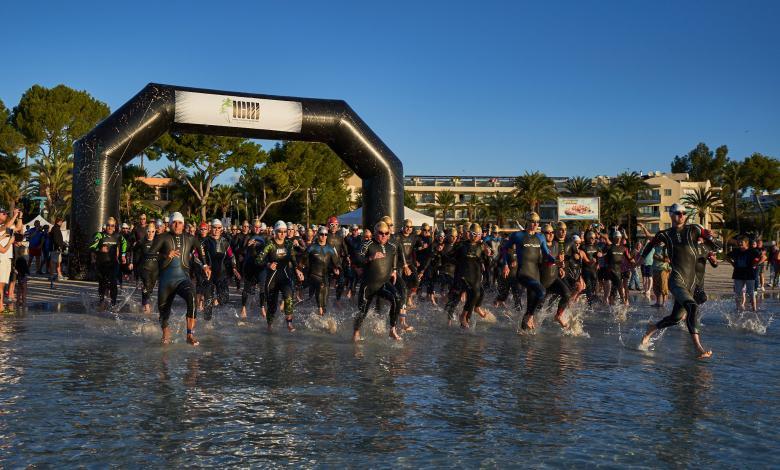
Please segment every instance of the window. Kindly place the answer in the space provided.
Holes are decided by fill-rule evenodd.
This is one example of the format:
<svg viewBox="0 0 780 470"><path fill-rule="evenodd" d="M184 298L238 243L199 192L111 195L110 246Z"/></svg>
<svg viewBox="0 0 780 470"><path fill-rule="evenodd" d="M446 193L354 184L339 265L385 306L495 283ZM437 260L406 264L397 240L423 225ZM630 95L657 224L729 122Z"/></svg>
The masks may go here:
<svg viewBox="0 0 780 470"><path fill-rule="evenodd" d="M672 195L672 190L670 189L664 189L664 196L667 197L671 197Z"/></svg>
<svg viewBox="0 0 780 470"><path fill-rule="evenodd" d="M434 203L435 199L434 194L430 193L424 193L422 194L421 194L418 200L418 202L423 203Z"/></svg>

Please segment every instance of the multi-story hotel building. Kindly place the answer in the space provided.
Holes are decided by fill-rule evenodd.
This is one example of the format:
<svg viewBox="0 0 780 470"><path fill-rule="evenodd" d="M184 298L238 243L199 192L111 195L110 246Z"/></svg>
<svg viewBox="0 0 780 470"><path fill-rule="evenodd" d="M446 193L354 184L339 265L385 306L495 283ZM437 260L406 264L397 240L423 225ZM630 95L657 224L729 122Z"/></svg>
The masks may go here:
<svg viewBox="0 0 780 470"><path fill-rule="evenodd" d="M497 176L439 176L409 175L404 177L404 188L406 193L416 200L415 210L433 216L437 206L435 201L436 193L447 190L454 194L456 203L452 211L447 214L447 223L459 223L468 217L468 204L473 201L482 199L498 193L512 193L515 189L514 185L515 177ZM651 172L643 176L651 188L639 194L638 199L640 206L638 220L646 225L652 233L671 226L671 220L668 213L669 206L681 201L682 197L693 192L698 188L720 190L711 186L709 181L699 182L689 181L687 173L671 173ZM554 221L558 218L556 201L547 201L541 204L540 213L541 218L546 221ZM361 186L360 178L354 175L345 182L355 195ZM564 187L567 177L551 177L559 193L565 194ZM709 228L717 228L721 220L709 214L705 218L704 225ZM594 186L598 183L607 183L611 178L604 176L593 177ZM698 222L698 217L693 216L691 220ZM435 217L440 220L441 212Z"/></svg>

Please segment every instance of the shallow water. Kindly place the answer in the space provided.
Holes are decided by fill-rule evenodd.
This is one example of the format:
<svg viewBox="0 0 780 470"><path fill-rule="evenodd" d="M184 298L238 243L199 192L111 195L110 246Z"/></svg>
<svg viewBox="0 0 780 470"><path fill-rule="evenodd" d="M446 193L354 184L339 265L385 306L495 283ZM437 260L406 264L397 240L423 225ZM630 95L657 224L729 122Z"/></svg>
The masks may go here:
<svg viewBox="0 0 780 470"><path fill-rule="evenodd" d="M384 317L369 318L364 326L365 341L356 347L349 340L351 309L335 313L336 334L325 332L333 325L306 318L314 308L306 304L298 305L298 331L290 336L279 321L276 332L268 335L257 319L238 327L234 307L218 309L212 328L198 324L199 348L183 345L182 316L176 317L177 343L161 348L157 323L138 314L123 312L116 318L89 313L77 303L32 306L26 314L0 318L0 466L233 466L463 466L552 465L773 467L780 465L776 450L780 441L780 378L778 328L769 318L780 309L777 299L766 300L754 324L732 317L732 300L712 300L704 306L703 339L716 355L709 361L696 361L686 330L671 327L645 352L636 346L648 320L661 314L643 300L626 310L587 312L576 306L581 322L575 335L563 335L547 313L536 335L517 334L517 315L510 321L501 309L493 309L498 323L479 322L469 331L446 327L445 314L425 303L409 316L418 329L396 344L385 337ZM137 308L132 300L124 310Z"/></svg>

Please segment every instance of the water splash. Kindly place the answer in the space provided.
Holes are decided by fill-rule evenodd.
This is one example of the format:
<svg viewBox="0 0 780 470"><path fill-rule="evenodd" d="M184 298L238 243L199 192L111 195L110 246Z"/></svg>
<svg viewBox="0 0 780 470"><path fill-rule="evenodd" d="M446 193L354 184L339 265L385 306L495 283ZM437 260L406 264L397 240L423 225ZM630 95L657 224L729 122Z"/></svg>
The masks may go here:
<svg viewBox="0 0 780 470"><path fill-rule="evenodd" d="M331 334L336 334L339 327L339 323L335 317L328 315L320 315L317 313L313 313L304 317L303 322L304 325L307 329Z"/></svg>
<svg viewBox="0 0 780 470"><path fill-rule="evenodd" d="M771 313L763 319L759 313L760 312L746 311L737 312L724 313L724 318L728 327L735 330L739 330L760 335L765 335L773 320L773 314Z"/></svg>

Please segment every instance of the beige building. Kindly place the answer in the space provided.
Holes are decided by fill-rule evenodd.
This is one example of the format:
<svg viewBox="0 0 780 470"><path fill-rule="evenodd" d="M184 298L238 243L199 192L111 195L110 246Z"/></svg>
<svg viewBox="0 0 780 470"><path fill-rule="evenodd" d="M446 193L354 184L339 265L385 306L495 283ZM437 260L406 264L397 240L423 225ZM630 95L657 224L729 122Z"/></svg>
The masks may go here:
<svg viewBox="0 0 780 470"><path fill-rule="evenodd" d="M453 210L447 214L447 223L459 222L468 217L468 204L472 201L491 196L497 193L510 193L514 191L515 177L475 176L432 176L410 175L404 177L404 191L416 200L416 210L434 217L435 195L441 191L450 191L456 196L456 204ZM652 189L639 195L640 211L638 219L653 233L671 226L671 220L668 213L669 206L680 201L685 195L693 192L698 188L720 190L711 186L710 181L700 182L689 181L687 173L671 173L651 172L643 176ZM544 221L554 221L558 218L556 201L549 201L541 204L540 215ZM354 175L346 181L346 185L352 192L354 199L361 189L361 179ZM707 215L704 226L710 228L720 228L720 219ZM566 177L552 177L559 192L563 192ZM608 183L611 178L604 176L593 177L594 186ZM692 215L691 220L698 222L698 217Z"/></svg>
<svg viewBox="0 0 780 470"><path fill-rule="evenodd" d="M652 172L647 175L646 182L651 186L650 190L640 193L638 201L642 205L639 210L638 221L643 223L651 233L671 227L671 219L668 211L672 204L680 202L684 196L694 193L698 189L710 189L719 192L720 188L712 186L709 181L700 182L688 181L688 173L670 173ZM722 220L707 213L703 225L708 228L721 228ZM698 214L693 214L690 218L691 222L699 222ZM694 212L689 208L688 213Z"/></svg>

